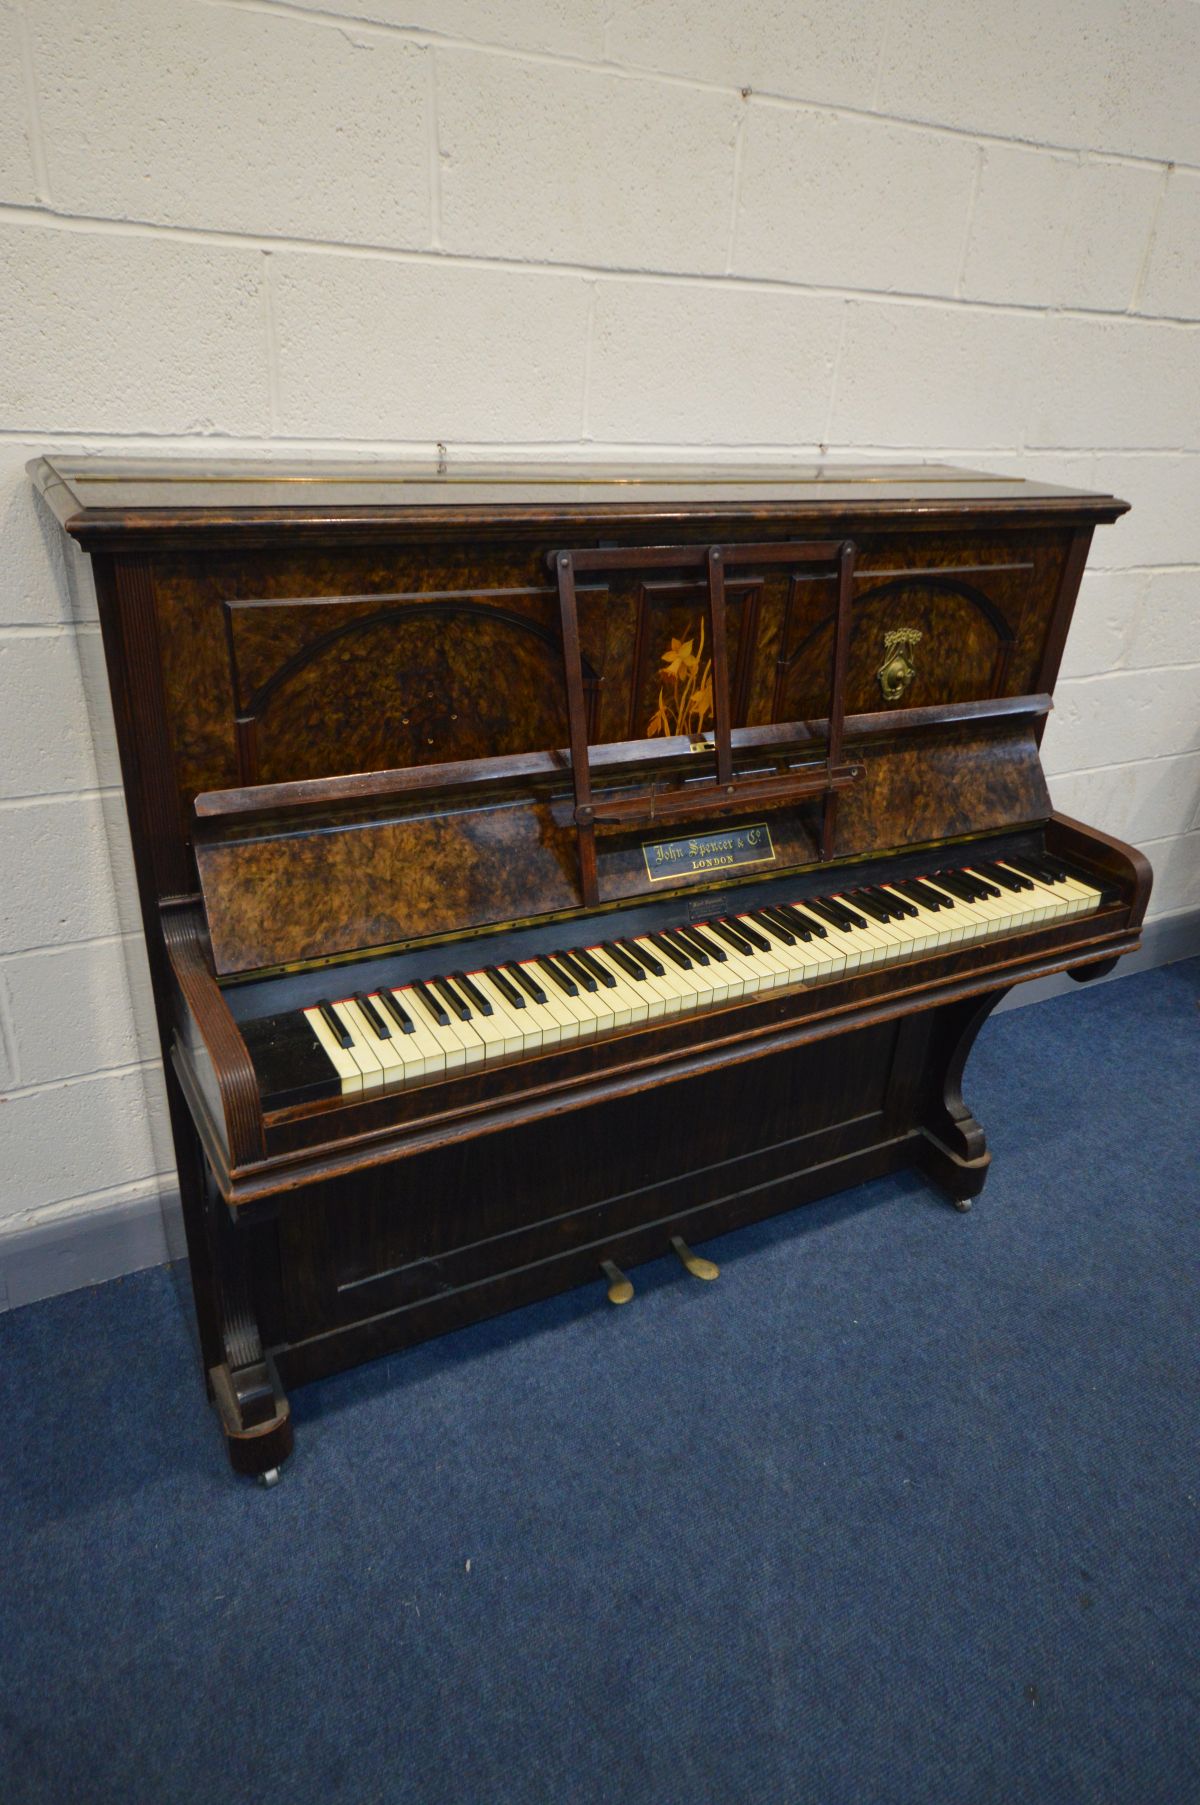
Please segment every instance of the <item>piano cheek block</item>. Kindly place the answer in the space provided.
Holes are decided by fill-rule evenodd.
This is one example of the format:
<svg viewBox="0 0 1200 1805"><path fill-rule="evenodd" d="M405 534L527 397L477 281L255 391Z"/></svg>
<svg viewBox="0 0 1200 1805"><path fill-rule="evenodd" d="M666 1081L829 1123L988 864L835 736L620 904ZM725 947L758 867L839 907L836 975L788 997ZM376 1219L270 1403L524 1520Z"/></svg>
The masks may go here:
<svg viewBox="0 0 1200 1805"><path fill-rule="evenodd" d="M97 584L173 1103L172 1118L208 1391L235 1470L273 1479L292 1447L287 1388L578 1283L619 1303L633 1295L638 1262L672 1253L680 1284L716 1276L703 1244L715 1234L893 1169L916 1166L960 1208L981 1193L990 1156L961 1095L962 1070L980 1024L1010 984L1050 968L1094 972L1136 945L1151 878L1139 853L1052 812L1037 747L1091 532L1125 509L1114 497L941 469L548 473L143 465L55 458L31 467L45 509L98 560ZM900 582L885 623L854 600L883 563ZM694 1308L720 1309L722 1286L695 1286Z"/></svg>

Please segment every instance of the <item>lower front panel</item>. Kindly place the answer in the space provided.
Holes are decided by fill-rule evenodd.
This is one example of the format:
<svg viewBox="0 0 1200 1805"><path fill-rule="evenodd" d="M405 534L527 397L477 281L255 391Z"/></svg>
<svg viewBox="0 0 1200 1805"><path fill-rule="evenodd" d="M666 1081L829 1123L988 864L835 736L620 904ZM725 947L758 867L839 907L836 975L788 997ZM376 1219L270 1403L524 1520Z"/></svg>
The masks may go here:
<svg viewBox="0 0 1200 1805"><path fill-rule="evenodd" d="M704 1238L905 1164L930 1097L931 1055L938 1041L938 1012L926 1012L742 1065L391 1164L366 1174L312 1186L282 1203L279 1221L255 1232L278 1233L278 1259L257 1264L273 1273L260 1318L285 1382L301 1381L597 1277L603 1258L631 1264L667 1252L673 1232Z"/></svg>

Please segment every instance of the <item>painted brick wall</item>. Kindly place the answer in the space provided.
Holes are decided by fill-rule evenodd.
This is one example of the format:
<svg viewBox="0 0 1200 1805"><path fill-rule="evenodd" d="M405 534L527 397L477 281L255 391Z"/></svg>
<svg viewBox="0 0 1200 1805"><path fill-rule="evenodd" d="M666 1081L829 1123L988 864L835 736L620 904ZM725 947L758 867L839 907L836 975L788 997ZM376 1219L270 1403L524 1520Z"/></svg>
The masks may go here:
<svg viewBox="0 0 1200 1805"><path fill-rule="evenodd" d="M64 1284L82 1275L68 1256L104 1219L152 1201L171 1173L93 602L34 506L22 465L42 449L395 454L544 447L556 454L790 450L941 458L1116 490L1135 504L1129 520L1098 535L1045 749L1058 804L1144 845L1157 865L1156 914L1200 905L1200 8L1193 0L738 0L326 0L0 0L0 1092L0 1248L47 1225L61 1236ZM152 1234L127 1259L155 1257Z"/></svg>

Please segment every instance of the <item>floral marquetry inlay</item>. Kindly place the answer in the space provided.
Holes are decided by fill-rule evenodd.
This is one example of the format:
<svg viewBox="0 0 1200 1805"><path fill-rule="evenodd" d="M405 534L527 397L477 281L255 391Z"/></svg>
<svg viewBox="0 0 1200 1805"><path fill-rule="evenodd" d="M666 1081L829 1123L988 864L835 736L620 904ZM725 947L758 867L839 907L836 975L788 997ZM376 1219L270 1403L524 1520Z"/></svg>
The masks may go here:
<svg viewBox="0 0 1200 1805"><path fill-rule="evenodd" d="M661 655L657 706L646 727L646 737L702 734L711 722L713 707L713 678L711 657L705 658L705 620L700 616L689 638L683 639L672 637Z"/></svg>

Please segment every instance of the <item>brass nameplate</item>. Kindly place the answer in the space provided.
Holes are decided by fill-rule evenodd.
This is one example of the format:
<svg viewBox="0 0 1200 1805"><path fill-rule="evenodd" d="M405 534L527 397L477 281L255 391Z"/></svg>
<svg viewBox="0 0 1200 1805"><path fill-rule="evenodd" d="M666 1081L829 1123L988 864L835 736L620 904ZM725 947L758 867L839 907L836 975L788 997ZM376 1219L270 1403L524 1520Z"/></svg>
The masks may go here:
<svg viewBox="0 0 1200 1805"><path fill-rule="evenodd" d="M775 861L776 855L767 825L762 823L749 826L733 827L705 834L643 844L642 849L649 879L653 882L671 881L686 876Z"/></svg>

